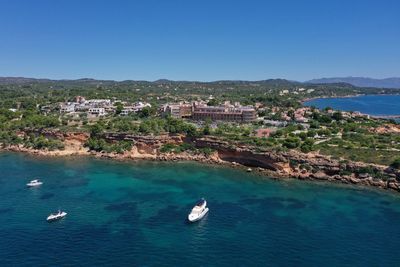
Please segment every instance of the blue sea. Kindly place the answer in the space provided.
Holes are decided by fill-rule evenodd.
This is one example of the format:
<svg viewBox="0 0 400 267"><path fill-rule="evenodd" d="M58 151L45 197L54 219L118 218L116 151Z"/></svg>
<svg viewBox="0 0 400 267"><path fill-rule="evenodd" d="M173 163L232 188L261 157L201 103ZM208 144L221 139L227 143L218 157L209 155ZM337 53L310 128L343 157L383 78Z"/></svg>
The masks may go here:
<svg viewBox="0 0 400 267"><path fill-rule="evenodd" d="M322 109L326 107L330 107L337 110L350 111L358 111L362 113L379 116L386 115L400 115L400 95L366 95L362 96L343 98L323 98L306 101L304 105L310 106L314 106L318 108Z"/></svg>
<svg viewBox="0 0 400 267"><path fill-rule="evenodd" d="M400 266L400 194L392 192L342 185L307 182L295 180L275 180L239 170L195 163L135 162L118 162L88 158L56 158L34 157L22 154L0 153L0 266ZM186 222L187 214L200 196L208 200L210 212L202 221L192 224ZM46 216L59 208L68 212L67 217L58 222L46 223ZM28 189L25 184L38 176L44 183L41 187Z"/></svg>

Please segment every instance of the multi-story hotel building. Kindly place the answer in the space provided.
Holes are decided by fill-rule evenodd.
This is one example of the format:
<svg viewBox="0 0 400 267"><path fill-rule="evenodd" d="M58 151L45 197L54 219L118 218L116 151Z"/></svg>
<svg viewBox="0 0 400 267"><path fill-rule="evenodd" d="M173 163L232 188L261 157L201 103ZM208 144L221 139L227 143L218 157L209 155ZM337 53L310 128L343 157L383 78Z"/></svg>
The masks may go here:
<svg viewBox="0 0 400 267"><path fill-rule="evenodd" d="M256 120L256 112L254 107L248 106L241 106L238 102L233 105L227 102L220 106L208 106L204 103L193 102L192 104L182 103L177 104L167 105L162 109L164 113L176 118L191 118L194 120L203 120L210 119L214 121L223 121L246 122L251 122Z"/></svg>

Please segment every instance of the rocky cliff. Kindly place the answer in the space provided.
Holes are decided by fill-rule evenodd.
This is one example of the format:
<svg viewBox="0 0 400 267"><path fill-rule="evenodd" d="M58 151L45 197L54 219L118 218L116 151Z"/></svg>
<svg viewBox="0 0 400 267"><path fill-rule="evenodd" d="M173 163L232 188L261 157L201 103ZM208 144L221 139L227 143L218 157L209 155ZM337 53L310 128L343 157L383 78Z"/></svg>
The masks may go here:
<svg viewBox="0 0 400 267"><path fill-rule="evenodd" d="M277 151L273 150L260 152L258 148L240 144L224 141L214 137L200 138L188 138L181 135L166 135L153 137L149 136L139 136L120 134L109 134L104 137L110 141L130 140L134 142L135 147L142 153L149 153L160 159L180 159L199 160L198 157L191 158L190 153L186 153L182 155L163 154L159 152L161 146L168 143L179 144L184 142L193 144L197 148L211 148L216 151L213 155L208 157L208 161L216 163L229 163L235 166L244 166L257 169L259 171L275 177L291 177L300 179L334 181L344 183L365 185L391 189L400 191L400 171L386 166L374 165L358 162L342 161L325 156L317 153L310 153L306 154L294 150L286 151Z"/></svg>
<svg viewBox="0 0 400 267"><path fill-rule="evenodd" d="M197 147L209 147L218 151L218 155L221 160L235 163L250 167L256 167L265 169L270 173L283 177L292 177L300 179L317 180L336 181L344 183L359 184L393 189L399 191L400 189L400 171L386 166L374 165L359 162L341 161L325 156L314 153L307 154L292 150L285 152L269 151L257 153L258 149L254 147L235 145L229 142L222 141L216 138L200 138L193 141Z"/></svg>
<svg viewBox="0 0 400 267"><path fill-rule="evenodd" d="M267 150L261 152L259 148L225 141L215 137L197 138L190 138L180 135L143 136L118 133L107 133L102 136L109 142L128 141L133 142L133 149L122 154L95 152L88 151L84 145L90 135L86 133L63 133L55 131L40 132L49 138L56 138L63 141L66 149L62 151L52 151L34 150L19 146L13 146L6 148L9 150L33 153L43 155L90 155L120 159L179 160L191 160L228 165L239 167L253 168L261 173L277 178L296 178L306 180L315 180L334 181L344 183L372 186L400 191L400 171L386 166L374 165L359 162L343 161L335 159L315 153L306 154L293 150L285 151ZM161 147L166 144L181 144L185 142L191 144L197 148L212 148L215 152L210 155L192 153L189 151L181 153L160 153Z"/></svg>

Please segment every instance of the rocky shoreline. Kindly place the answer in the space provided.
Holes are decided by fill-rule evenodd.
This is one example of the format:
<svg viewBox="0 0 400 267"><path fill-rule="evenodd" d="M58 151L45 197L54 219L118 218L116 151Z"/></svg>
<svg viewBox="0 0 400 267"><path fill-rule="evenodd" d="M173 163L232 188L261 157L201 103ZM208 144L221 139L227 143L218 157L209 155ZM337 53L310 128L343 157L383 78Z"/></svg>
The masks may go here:
<svg viewBox="0 0 400 267"><path fill-rule="evenodd" d="M0 149L0 151L8 151L26 153L39 156L50 156L54 157L67 156L88 156L118 160L140 160L163 161L193 161L208 164L228 166L258 173L267 177L279 179L286 179L293 178L301 180L320 181L375 187L400 192L400 171L386 166L374 165L358 162L342 161L334 159L315 153L306 154L295 151L278 152L274 151L258 151L257 148L232 143L210 137L204 138L189 138L179 135L147 136L137 136L125 134L105 134L105 138L112 142L123 140L133 141L134 145L132 149L121 154L90 151L82 145L89 135L85 134L64 134L60 136L58 132L56 137L62 139L65 145L65 150L48 151L44 150L37 150L17 145L10 146ZM211 148L214 152L209 155L201 153L186 152L178 153L161 153L160 148L165 144L180 144L186 142L197 148ZM364 170L369 170L370 174Z"/></svg>
<svg viewBox="0 0 400 267"><path fill-rule="evenodd" d="M301 100L301 102L304 106L304 103L310 101L318 99L322 99L337 98L349 98L363 96L367 95L365 94L350 94L352 95L336 96L323 96L315 97L305 98Z"/></svg>
<svg viewBox="0 0 400 267"><path fill-rule="evenodd" d="M392 93L374 94L368 94L362 93L364 94L354 94L339 96L322 96L305 98L301 100L302 105L303 104L306 102L318 99L322 99L337 98L350 98L364 96L373 96L390 95L394 95L392 96L400 95L400 94Z"/></svg>

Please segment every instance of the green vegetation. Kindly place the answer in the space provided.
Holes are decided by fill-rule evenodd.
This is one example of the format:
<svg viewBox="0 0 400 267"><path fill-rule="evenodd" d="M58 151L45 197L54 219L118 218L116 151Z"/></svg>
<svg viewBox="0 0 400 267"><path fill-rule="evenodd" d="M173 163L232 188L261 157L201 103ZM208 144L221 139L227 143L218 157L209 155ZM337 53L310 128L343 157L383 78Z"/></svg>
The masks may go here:
<svg viewBox="0 0 400 267"><path fill-rule="evenodd" d="M166 144L161 147L160 152L165 153L180 153L186 151L191 151L195 150L195 147L193 145L185 143L183 143L178 145L172 144Z"/></svg>
<svg viewBox="0 0 400 267"><path fill-rule="evenodd" d="M88 140L85 144L85 146L89 148L91 150L99 152L105 152L109 153L113 152L121 154L132 149L132 142L126 141L122 141L114 143L109 143L104 139L100 138L92 137L88 139Z"/></svg>
<svg viewBox="0 0 400 267"><path fill-rule="evenodd" d="M214 151L213 149L209 148L196 148L191 144L183 143L178 145L174 144L166 144L161 147L160 152L163 153L173 153L190 152L196 154L203 154L207 156L212 154Z"/></svg>
<svg viewBox="0 0 400 267"><path fill-rule="evenodd" d="M354 148L330 147L324 146L318 146L319 151L321 154L333 156L335 158L343 158L348 160L364 162L384 165L388 165L398 158L400 154L398 151L386 151L370 149Z"/></svg>
<svg viewBox="0 0 400 267"><path fill-rule="evenodd" d="M38 149L62 149L62 142L53 138L46 137L46 131L75 132L89 132L91 137L85 145L92 150L121 153L132 148L132 142L115 142L107 141L105 136L110 133L141 135L181 134L190 137L210 136L229 142L232 146L241 145L248 145L259 151L280 151L295 150L307 153L314 151L337 158L389 165L397 168L396 160L400 158L400 136L395 133L379 133L374 130L388 123L387 121L347 115L329 108L322 110L311 108L300 115L306 119L304 124L296 120L298 108L302 107L301 100L321 96L338 96L366 93L372 94L391 93L399 93L400 90L392 90L368 88L359 88L346 84L303 84L282 80L270 80L254 82L236 81L223 81L207 83L199 82L183 82L163 81L153 82L131 81L120 82L87 80L74 81L40 81L34 80L0 84L0 143L4 146L18 144ZM209 120L201 123L169 117L161 117L158 111L162 104L197 100L208 101L208 105L216 105L228 101L260 107L257 112L266 119L279 121L287 120L284 125L272 126L265 125L262 120L250 124L224 123L217 123ZM118 99L113 103L116 111L100 118L92 118L85 113L71 114L61 114L59 104L69 101L73 101L76 96L82 96L88 99ZM150 103L152 107L146 107L136 113L120 116L125 104L123 100L131 103L140 101ZM178 153L184 151L203 153L213 153L208 149L200 150L187 145L161 147L162 152ZM263 128L268 128L272 131L266 135L256 132Z"/></svg>
<svg viewBox="0 0 400 267"><path fill-rule="evenodd" d="M152 118L146 119L141 122L139 126L138 132L144 134L155 134L166 133L166 132L174 134L180 133L185 134L191 137L198 136L198 132L196 128L192 123L188 123L183 120L170 117L165 118Z"/></svg>
<svg viewBox="0 0 400 267"><path fill-rule="evenodd" d="M201 133L197 130L194 124L186 122L181 119L176 119L171 117L163 118L151 118L143 119L140 121L136 121L129 118L123 117L118 117L105 121L101 120L92 125L88 126L87 129L90 133L92 137L96 137L100 136L105 132L114 132L129 133L143 135L148 135L150 134L157 135L165 133L180 134L185 134L192 137L197 136Z"/></svg>
<svg viewBox="0 0 400 267"><path fill-rule="evenodd" d="M387 165L391 164L395 159L400 157L400 135L393 133L377 133L371 130L378 126L376 121L370 121L362 119L356 123L351 121L343 121L340 123L336 123L331 127L331 133L326 135L327 137L314 148L320 151L320 153L350 160ZM334 134L334 132L342 133L340 135Z"/></svg>
<svg viewBox="0 0 400 267"><path fill-rule="evenodd" d="M47 138L42 135L36 136L34 134L30 134L22 138L17 135L16 134L2 131L0 133L0 142L3 146L12 145L18 145L20 144L25 146L25 147L37 149L57 150L61 150L64 149L64 145L60 140L56 139Z"/></svg>
<svg viewBox="0 0 400 267"><path fill-rule="evenodd" d="M279 79L254 82L238 81L200 82L187 82L161 81L157 82L131 81L116 82L112 81L100 81L87 79L66 81L34 80L27 81L15 79L11 82L0 84L0 107L8 109L15 108L34 110L46 105L53 105L59 102L72 101L74 97L80 95L89 99L98 98L115 98L130 102L139 101L146 101L155 106L162 103L184 100L188 101L201 99L206 100L211 94L215 98L209 104L216 104L228 100L250 105L258 102L271 107L275 106L284 107L301 107L299 100L306 98L363 94L399 93L400 90L373 88L358 88L345 83L333 84L303 84ZM288 94L281 95L282 90L288 90ZM296 90L304 87L303 91ZM153 110L149 114L154 115Z"/></svg>
<svg viewBox="0 0 400 267"><path fill-rule="evenodd" d="M36 149L41 149L56 150L60 150L64 149L64 145L60 140L54 139L50 139L46 138L42 135L37 136L31 135L25 141L24 139L24 143L26 147L30 147Z"/></svg>
<svg viewBox="0 0 400 267"><path fill-rule="evenodd" d="M4 131L0 131L0 143L4 145L2 146L13 145L21 144L23 143L23 139L21 138L16 134L12 132Z"/></svg>
<svg viewBox="0 0 400 267"><path fill-rule="evenodd" d="M400 169L400 158L398 158L394 160L390 166L393 168L398 169Z"/></svg>

